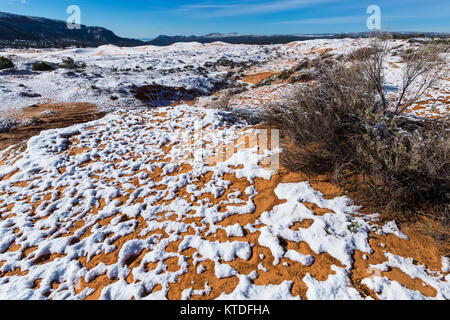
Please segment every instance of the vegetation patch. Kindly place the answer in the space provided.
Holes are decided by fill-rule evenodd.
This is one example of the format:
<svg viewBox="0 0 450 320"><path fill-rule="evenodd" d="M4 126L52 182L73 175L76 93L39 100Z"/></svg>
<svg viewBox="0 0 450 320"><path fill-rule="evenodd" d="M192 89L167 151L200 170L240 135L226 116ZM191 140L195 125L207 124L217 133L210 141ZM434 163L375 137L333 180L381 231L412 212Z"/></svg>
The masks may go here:
<svg viewBox="0 0 450 320"><path fill-rule="evenodd" d="M15 67L14 64L11 59L6 57L0 56L0 70L6 69L10 69Z"/></svg>
<svg viewBox="0 0 450 320"><path fill-rule="evenodd" d="M283 105L273 105L268 108L264 117L267 123L281 127L297 148L287 148L286 165L294 169L324 173L333 173L338 182L347 183L345 175L351 172L361 177L361 184L368 197L381 206L382 210L415 215L424 209L448 226L450 222L450 125L449 117L434 119L411 118L405 114L405 110L420 99L427 89L435 85L442 65L439 55L449 48L432 44L423 45L405 53L405 67L402 85L397 92L397 99L392 100L387 97L383 71L384 59L388 55L387 42L381 39L372 39L370 47L357 50L351 56L351 63L317 64L317 86L301 86L291 100Z"/></svg>
<svg viewBox="0 0 450 320"><path fill-rule="evenodd" d="M84 63L76 62L73 58L69 57L66 57L62 59L62 63L58 65L60 66L59 67L67 69L82 69L86 68L86 64Z"/></svg>
<svg viewBox="0 0 450 320"><path fill-rule="evenodd" d="M2 117L4 118L0 118L0 133L8 132L11 129L15 128L18 124L19 122L15 119L11 117Z"/></svg>
<svg viewBox="0 0 450 320"><path fill-rule="evenodd" d="M57 69L57 67L53 64L48 62L42 61L37 62L33 63L32 68L33 71L53 71Z"/></svg>

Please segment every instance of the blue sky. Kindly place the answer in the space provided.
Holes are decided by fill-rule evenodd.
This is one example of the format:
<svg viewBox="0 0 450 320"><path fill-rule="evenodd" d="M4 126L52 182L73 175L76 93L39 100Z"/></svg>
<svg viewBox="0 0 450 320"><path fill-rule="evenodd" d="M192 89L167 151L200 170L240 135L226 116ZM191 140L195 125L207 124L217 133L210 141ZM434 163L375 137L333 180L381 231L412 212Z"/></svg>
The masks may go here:
<svg viewBox="0 0 450 320"><path fill-rule="evenodd" d="M382 29L392 31L425 31L450 32L450 1L446 0L279 0L220 0L216 1L202 0L167 0L163 1L143 0L22 0L0 0L0 11L65 20L67 19L66 8L70 5L77 5L81 8L82 24L100 26L110 29L120 36L137 38L154 37L161 34L174 35L201 35L213 32L227 33L231 32L261 34L279 34L345 32L367 31L366 20L369 15L365 13L368 5L378 5L381 9Z"/></svg>

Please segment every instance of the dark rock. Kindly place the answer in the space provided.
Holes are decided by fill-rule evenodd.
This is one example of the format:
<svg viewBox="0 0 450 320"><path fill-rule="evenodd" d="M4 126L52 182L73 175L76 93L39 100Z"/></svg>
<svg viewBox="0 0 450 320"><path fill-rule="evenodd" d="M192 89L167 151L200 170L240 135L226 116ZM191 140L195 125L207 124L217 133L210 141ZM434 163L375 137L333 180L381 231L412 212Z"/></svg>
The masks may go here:
<svg viewBox="0 0 450 320"><path fill-rule="evenodd" d="M21 92L20 95L22 97L27 97L32 98L41 97L41 95L36 93L25 92Z"/></svg>
<svg viewBox="0 0 450 320"><path fill-rule="evenodd" d="M193 100L197 97L204 95L204 92L196 89L188 89L181 87L171 87L160 85L153 84L155 85L148 85L139 87L136 91L135 96L138 100L145 102L153 106L165 106L169 105L173 102L180 101L189 101Z"/></svg>

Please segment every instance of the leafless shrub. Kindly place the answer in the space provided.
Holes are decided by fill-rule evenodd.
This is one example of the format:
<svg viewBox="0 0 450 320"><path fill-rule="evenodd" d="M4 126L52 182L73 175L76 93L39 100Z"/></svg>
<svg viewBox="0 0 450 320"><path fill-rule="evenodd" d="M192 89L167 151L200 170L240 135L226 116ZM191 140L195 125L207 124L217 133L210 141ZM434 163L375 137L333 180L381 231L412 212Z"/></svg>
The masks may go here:
<svg viewBox="0 0 450 320"><path fill-rule="evenodd" d="M303 82L308 82L316 79L317 77L317 76L316 72L309 72L305 71L307 72L303 72L297 75L291 76L291 78L289 80L290 83Z"/></svg>
<svg viewBox="0 0 450 320"><path fill-rule="evenodd" d="M368 80L361 81L359 70L355 68L345 68L342 64L331 67L323 64L318 67L318 79L319 85L313 87L307 86L300 87L286 104L282 105L274 104L269 106L265 113L266 121L279 127L286 131L296 146L300 148L298 158L297 169L318 172L330 171L336 162L349 162L347 158L350 154L347 150L350 146L347 141L349 136L365 129L363 120L374 114L373 110L376 100L374 88Z"/></svg>
<svg viewBox="0 0 450 320"><path fill-rule="evenodd" d="M213 97L212 102L210 105L211 108L227 111L231 110L230 103L231 100L234 94L229 89L224 91L221 95L217 97Z"/></svg>
<svg viewBox="0 0 450 320"><path fill-rule="evenodd" d="M218 109L226 112L222 114L224 120L231 123L240 122L244 121L249 124L257 124L261 122L261 117L257 114L249 110L244 109L237 107L233 107L230 103L232 99L237 93L231 89L228 89L218 97L211 102L210 106L211 108Z"/></svg>
<svg viewBox="0 0 450 320"><path fill-rule="evenodd" d="M389 35L384 35L377 37L372 37L369 41L368 47L359 48L350 55L352 61L356 64L368 79L372 82L375 87L380 99L380 106L385 113L393 111L393 115L398 115L417 102L420 97L430 88L437 84L439 77L439 67L443 62L440 57L440 54L448 50L448 47L440 44L424 44L415 49L411 48L407 50L403 56L405 64L404 69L402 83L394 102L387 98L384 79L384 68L389 51L389 44L387 40L390 39Z"/></svg>
<svg viewBox="0 0 450 320"><path fill-rule="evenodd" d="M388 42L377 37L370 38L369 46L365 48L360 48L354 51L351 56L356 66L362 73L372 84L375 88L381 100L381 105L384 110L389 109L388 100L384 88L384 73L383 71L385 59L388 49Z"/></svg>
<svg viewBox="0 0 450 320"><path fill-rule="evenodd" d="M443 63L439 55L448 49L443 46L434 44L426 44L404 56L405 62L405 70L403 75L402 84L399 93L398 99L395 105L395 114L402 112L412 105L417 102L420 97L430 88L437 84L439 71L437 72L439 65L440 67Z"/></svg>
<svg viewBox="0 0 450 320"><path fill-rule="evenodd" d="M323 173L345 168L357 174L362 174L365 178L363 183L367 196L386 209L394 209L400 212L416 213L418 208L425 206L433 207L435 216L445 224L449 225L450 184L449 119L413 120L403 114L403 105L397 111L394 104L387 98L384 85L383 74L384 57L387 51L387 44L379 39L373 39L372 50L361 52L352 64L321 64L317 66L318 82L316 86L304 86L299 88L288 104L280 105L271 105L265 113L264 120L283 129L285 133L299 149L295 151L288 149L286 153L287 164L293 169ZM438 54L443 48L432 49L423 47L412 53L411 60L405 67L404 85L401 90L413 92L412 100L419 98L429 84L426 76L431 74L428 70L437 67L439 63ZM426 56L425 51L434 54Z"/></svg>

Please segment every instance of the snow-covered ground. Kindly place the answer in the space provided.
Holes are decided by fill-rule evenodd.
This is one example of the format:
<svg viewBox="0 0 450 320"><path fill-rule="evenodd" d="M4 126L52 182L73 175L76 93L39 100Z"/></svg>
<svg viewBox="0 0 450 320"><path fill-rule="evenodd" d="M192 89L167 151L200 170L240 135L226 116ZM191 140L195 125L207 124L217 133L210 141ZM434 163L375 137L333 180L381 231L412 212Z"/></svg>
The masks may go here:
<svg viewBox="0 0 450 320"><path fill-rule="evenodd" d="M210 65L221 59L227 59L236 63L255 61L262 63L274 59L278 51L277 47L267 47L267 51L254 46L235 46L218 43L207 45L192 43L181 43L166 47L149 46L132 48L121 48L109 45L93 49L47 50L30 50L19 51L11 50L0 52L0 55L8 56L13 60L16 66L16 71L5 70L0 73L1 80L0 87L0 110L23 107L42 102L60 102L81 101L95 103L102 107L111 106L126 106L136 104L130 91L135 87L152 84L158 84L166 86L192 88L202 90L206 93L211 92L215 83L221 81L227 72L226 66L219 66L215 69ZM75 61L84 63L88 66L81 72L65 69L60 69L50 72L33 72L31 68L33 63L39 61L46 61L54 63L60 63L64 57L72 57ZM118 97L113 103L110 98L113 94ZM36 94L40 97L28 97Z"/></svg>
<svg viewBox="0 0 450 320"><path fill-rule="evenodd" d="M152 299L206 297L233 299L360 299L372 297L356 289L351 280L356 252L363 254L368 261L382 246L375 246L369 238L409 240L394 223L377 226L376 215L361 215L350 199L344 196L327 197L308 182L299 179L279 180L280 173L262 164L264 158L276 156L280 148L247 145L245 137L258 137L262 132L241 124L229 124L223 114L216 110L181 105L150 110L117 111L100 120L67 128L46 131L28 141L26 151L19 154L4 151L0 170L0 299L82 299L90 296L103 299ZM444 258L437 271L383 249L386 259L371 267L362 281L378 298L401 299L450 299L448 260ZM382 275L390 268L398 268L411 277L423 283L423 288L433 288L433 295ZM233 152L222 158L217 156L233 145Z"/></svg>
<svg viewBox="0 0 450 320"><path fill-rule="evenodd" d="M376 214L362 214L352 200L324 182L314 182L275 165L280 152L274 132L236 122L227 113L208 107L213 97L204 97L194 106L184 105L142 109L129 90L147 84L203 89L207 92L231 70L247 75L282 72L305 58L315 58L326 52L337 55L347 54L358 48L364 40L317 40L274 46L253 46L191 43L160 47L121 48L109 46L92 49L20 51L9 50L0 54L10 56L18 68L0 72L0 109L4 111L44 102L92 102L103 108L117 108L102 119L62 129L44 131L29 140L24 151L12 147L0 153L0 299L190 299L450 299L449 259L432 250L423 238L410 230L400 230L394 221L384 224L378 222ZM258 109L266 102L285 98L297 84L279 81L266 86L251 87L230 101L237 107ZM67 56L88 65L82 72L60 69L50 72L31 72L31 63L40 60L58 63ZM398 87L401 64L393 55L386 65L389 85ZM446 85L428 93L432 98L448 94ZM233 67L218 64L222 57L241 65ZM407 44L401 41L392 41L392 48Z"/></svg>
<svg viewBox="0 0 450 320"><path fill-rule="evenodd" d="M134 89L141 86L155 84L173 87L194 88L208 94L214 92L215 84L226 81L232 82L227 76L228 72L242 76L267 72L279 73L290 68L303 59L315 59L322 54L347 55L358 48L367 46L366 40L340 39L342 40L314 40L283 45L260 46L234 45L217 42L211 44L189 43L179 43L167 47L147 46L131 48L122 48L110 45L89 49L47 50L1 50L0 55L10 57L16 66L15 70L0 70L0 109L5 116L8 110L21 108L35 104L44 103L91 102L104 109L115 107L132 107L140 104L134 97ZM426 113L437 115L448 112L448 105L438 102L433 110L431 106L435 100L448 101L449 78L444 78L438 88L429 92L426 102L416 110L412 110L416 115ZM50 72L32 72L32 64L40 60L58 64L66 57L71 57L77 62L86 64L86 68L80 71L61 68ZM393 90L401 85L402 57L391 55L386 64L386 84ZM389 43L393 53L411 46L405 41L395 40ZM244 105L252 107L252 102ZM283 90L289 92L291 88Z"/></svg>

